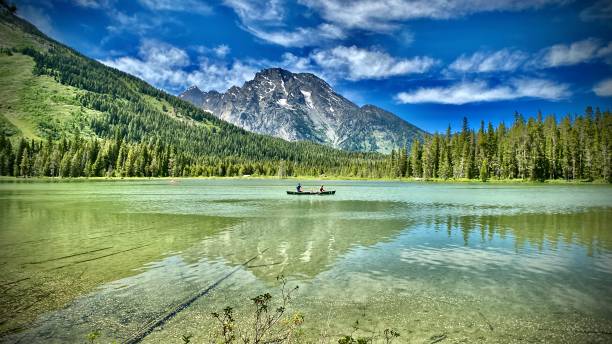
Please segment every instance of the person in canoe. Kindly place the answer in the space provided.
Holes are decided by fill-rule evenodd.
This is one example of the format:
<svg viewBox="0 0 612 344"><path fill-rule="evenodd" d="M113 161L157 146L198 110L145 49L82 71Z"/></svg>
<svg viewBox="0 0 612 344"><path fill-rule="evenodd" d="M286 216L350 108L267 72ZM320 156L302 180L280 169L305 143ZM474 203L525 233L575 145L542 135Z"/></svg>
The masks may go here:
<svg viewBox="0 0 612 344"><path fill-rule="evenodd" d="M322 184L319 191L321 193L325 192L324 186Z"/></svg>
<svg viewBox="0 0 612 344"><path fill-rule="evenodd" d="M296 188L297 192L299 193L303 191L302 188L301 184L299 182Z"/></svg>

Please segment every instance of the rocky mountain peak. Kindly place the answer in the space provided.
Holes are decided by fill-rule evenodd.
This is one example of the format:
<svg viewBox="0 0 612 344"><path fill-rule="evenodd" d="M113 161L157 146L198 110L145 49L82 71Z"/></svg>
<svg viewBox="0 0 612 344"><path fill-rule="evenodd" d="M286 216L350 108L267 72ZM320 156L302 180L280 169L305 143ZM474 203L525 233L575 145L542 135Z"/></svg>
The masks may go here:
<svg viewBox="0 0 612 344"><path fill-rule="evenodd" d="M268 68L260 71L256 73L255 77L255 81L256 80L260 78L274 79L289 78L293 76L294 74L284 69L280 68Z"/></svg>
<svg viewBox="0 0 612 344"><path fill-rule="evenodd" d="M201 92L201 90L195 85L193 85L188 88L187 89L185 92L196 91Z"/></svg>
<svg viewBox="0 0 612 344"><path fill-rule="evenodd" d="M190 102L198 106L203 100L203 93L197 86L193 85L183 92L179 97Z"/></svg>
<svg viewBox="0 0 612 344"><path fill-rule="evenodd" d="M233 86L224 93L214 91L204 92L191 88L185 91L180 97L212 113L222 119L251 131L276 136L290 141L308 140L348 150L388 152L392 149L403 147L413 141L414 137L421 137L426 133L391 113L372 105L366 105L361 108L335 92L328 83L311 73L293 73L281 68L269 68L256 73L254 79L246 82L242 87Z"/></svg>

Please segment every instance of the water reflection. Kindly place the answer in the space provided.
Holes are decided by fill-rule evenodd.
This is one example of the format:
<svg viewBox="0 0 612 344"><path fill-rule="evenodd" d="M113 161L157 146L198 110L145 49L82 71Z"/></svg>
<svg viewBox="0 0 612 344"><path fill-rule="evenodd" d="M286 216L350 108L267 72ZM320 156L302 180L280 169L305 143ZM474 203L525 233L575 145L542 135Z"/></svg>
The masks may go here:
<svg viewBox="0 0 612 344"><path fill-rule="evenodd" d="M513 238L517 249L527 246L533 246L542 249L545 244L555 247L571 244L576 244L586 247L589 255L612 249L612 233L607 225L612 222L612 211L605 208L591 208L586 211L571 213L522 213L514 215L494 215L484 216L480 215L456 216L431 216L422 223L437 230L446 230L450 237L452 229L457 229L462 231L465 245L470 245L469 241L474 232L478 232L479 236L478 240L482 242L493 241L496 235L502 238L509 236Z"/></svg>
<svg viewBox="0 0 612 344"><path fill-rule="evenodd" d="M410 224L410 220L389 218L387 212L401 206L393 202L371 202L340 201L336 202L301 202L276 206L269 204L266 211L253 218L246 218L239 224L217 236L204 241L198 255L213 259L223 257L233 264L240 264L252 257L254 253L267 249L266 254L256 263L250 264L247 268L258 278L274 283L280 274L308 280L332 266L338 257L357 247L368 246L391 240Z"/></svg>

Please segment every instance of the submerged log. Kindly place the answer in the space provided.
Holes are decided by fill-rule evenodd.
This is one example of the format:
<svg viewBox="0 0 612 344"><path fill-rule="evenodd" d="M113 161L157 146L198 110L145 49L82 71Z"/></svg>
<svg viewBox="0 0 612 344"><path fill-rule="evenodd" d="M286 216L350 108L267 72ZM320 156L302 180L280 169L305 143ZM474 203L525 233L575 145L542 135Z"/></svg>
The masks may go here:
<svg viewBox="0 0 612 344"><path fill-rule="evenodd" d="M124 344L135 344L140 342L157 328L162 326L174 317L180 312L188 307L201 297L206 295L224 281L238 271L243 267L247 267L250 262L258 258L262 254L266 252L267 248L255 256L249 259L240 265L236 267L231 271L192 297L182 302L176 306L169 312L164 314L158 318L154 319L149 322L139 331L130 338L122 342Z"/></svg>

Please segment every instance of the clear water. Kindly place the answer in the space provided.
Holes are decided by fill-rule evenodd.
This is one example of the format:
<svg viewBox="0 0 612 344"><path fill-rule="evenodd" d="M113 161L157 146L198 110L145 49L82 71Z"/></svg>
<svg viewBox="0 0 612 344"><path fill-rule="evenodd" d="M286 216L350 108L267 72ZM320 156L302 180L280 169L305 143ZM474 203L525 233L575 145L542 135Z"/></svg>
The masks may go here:
<svg viewBox="0 0 612 344"><path fill-rule="evenodd" d="M612 187L603 185L506 185L325 181L326 188L338 190L335 196L289 196L283 191L294 188L293 181L263 180L159 180L151 181L73 182L0 182L0 342L45 343L83 342L87 333L100 329L103 342L128 340L147 323L162 316L228 274L232 274L144 339L143 343L179 343L182 334L193 334L195 342L206 342L212 325L210 313L228 306L247 312L250 297L268 291L275 295L279 286L277 275L287 276L290 285L301 286L291 309L305 314L305 341L334 342L359 321L358 336L391 327L401 332L401 342L424 343L444 335L447 342L612 342Z"/></svg>

